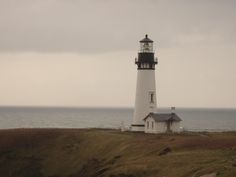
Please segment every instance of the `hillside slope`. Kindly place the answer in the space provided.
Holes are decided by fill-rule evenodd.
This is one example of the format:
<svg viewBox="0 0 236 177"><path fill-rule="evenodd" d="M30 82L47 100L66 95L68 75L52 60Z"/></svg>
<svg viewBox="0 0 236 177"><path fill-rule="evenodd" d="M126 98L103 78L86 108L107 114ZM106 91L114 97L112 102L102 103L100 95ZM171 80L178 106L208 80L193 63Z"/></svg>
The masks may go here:
<svg viewBox="0 0 236 177"><path fill-rule="evenodd" d="M236 177L236 133L198 133L174 135L151 135L140 133L121 132L114 130L90 129L17 129L15 130L0 130L0 176L9 177L197 177L208 174L219 177Z"/></svg>

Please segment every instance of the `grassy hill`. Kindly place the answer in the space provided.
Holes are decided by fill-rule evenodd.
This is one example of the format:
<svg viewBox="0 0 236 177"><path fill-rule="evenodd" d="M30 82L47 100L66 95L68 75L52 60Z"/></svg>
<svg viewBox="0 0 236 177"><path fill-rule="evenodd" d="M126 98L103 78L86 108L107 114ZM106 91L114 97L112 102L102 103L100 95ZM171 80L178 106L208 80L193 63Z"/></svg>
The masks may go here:
<svg viewBox="0 0 236 177"><path fill-rule="evenodd" d="M115 130L89 129L17 129L13 130L0 130L0 176L5 177L197 177L206 175L224 177L236 177L236 133L197 133L162 135L152 135L148 134L127 132L123 133Z"/></svg>

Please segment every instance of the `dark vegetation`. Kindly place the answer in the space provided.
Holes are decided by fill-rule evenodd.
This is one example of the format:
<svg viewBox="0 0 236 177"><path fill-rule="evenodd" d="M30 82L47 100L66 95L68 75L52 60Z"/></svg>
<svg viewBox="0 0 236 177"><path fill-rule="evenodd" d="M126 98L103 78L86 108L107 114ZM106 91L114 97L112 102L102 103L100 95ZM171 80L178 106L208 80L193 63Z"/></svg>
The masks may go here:
<svg viewBox="0 0 236 177"><path fill-rule="evenodd" d="M140 133L121 132L114 130L90 129L15 129L13 130L0 130L0 176L5 177L164 177L197 177L209 174L214 174L218 177L236 177L236 133L232 132L224 133L195 133L175 134L151 135Z"/></svg>

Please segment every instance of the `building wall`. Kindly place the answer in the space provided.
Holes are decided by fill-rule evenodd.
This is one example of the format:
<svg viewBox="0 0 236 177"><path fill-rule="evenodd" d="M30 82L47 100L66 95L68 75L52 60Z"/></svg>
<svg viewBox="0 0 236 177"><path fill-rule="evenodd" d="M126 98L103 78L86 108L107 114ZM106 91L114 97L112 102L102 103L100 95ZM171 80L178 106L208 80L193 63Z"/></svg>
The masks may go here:
<svg viewBox="0 0 236 177"><path fill-rule="evenodd" d="M147 118L145 122L145 131L144 129L145 133L155 133L156 128L155 121L154 122L153 118ZM152 126L153 124L153 128Z"/></svg>
<svg viewBox="0 0 236 177"><path fill-rule="evenodd" d="M165 122L155 122L153 118L150 117L146 119L145 124L145 133L165 133L167 130L167 126ZM152 121L153 123L153 129L152 126ZM149 128L148 125L148 121L149 123Z"/></svg>
<svg viewBox="0 0 236 177"><path fill-rule="evenodd" d="M153 118L152 117L148 117L145 122L145 127L144 132L147 133L166 133L167 131L167 123L165 122L155 122ZM173 122L170 127L171 131L174 132L180 132L180 122ZM153 128L152 126L153 123ZM149 127L148 125L149 123Z"/></svg>
<svg viewBox="0 0 236 177"><path fill-rule="evenodd" d="M170 128L172 131L173 132L180 132L180 122L173 122Z"/></svg>
<svg viewBox="0 0 236 177"><path fill-rule="evenodd" d="M143 119L151 112L156 112L156 95L155 76L155 70L138 70L137 81L136 89L135 106L133 120L132 124L137 125L144 125L144 123ZM138 127L132 126L132 131L144 131L144 127ZM150 93L154 93L153 98L153 102L150 102Z"/></svg>
<svg viewBox="0 0 236 177"><path fill-rule="evenodd" d="M167 126L166 122L156 122L157 126L156 127L156 132L159 133L166 133L167 131Z"/></svg>

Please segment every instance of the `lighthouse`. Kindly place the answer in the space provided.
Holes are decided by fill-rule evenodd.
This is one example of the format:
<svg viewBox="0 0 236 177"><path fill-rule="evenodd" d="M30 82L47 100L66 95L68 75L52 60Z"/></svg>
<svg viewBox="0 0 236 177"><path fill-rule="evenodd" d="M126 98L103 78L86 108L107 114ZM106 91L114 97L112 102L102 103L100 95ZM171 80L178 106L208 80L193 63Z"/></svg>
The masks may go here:
<svg viewBox="0 0 236 177"><path fill-rule="evenodd" d="M154 55L153 45L153 41L147 37L149 36L145 34L145 38L140 41L140 47L137 58L135 58L135 63L137 66L137 80L136 91L135 106L133 120L131 129L133 130L131 131L144 131L145 125L144 118L151 113L157 112L156 111L157 107L156 94L155 73L155 66L158 62Z"/></svg>

